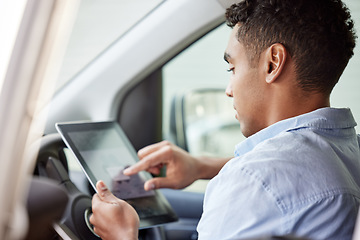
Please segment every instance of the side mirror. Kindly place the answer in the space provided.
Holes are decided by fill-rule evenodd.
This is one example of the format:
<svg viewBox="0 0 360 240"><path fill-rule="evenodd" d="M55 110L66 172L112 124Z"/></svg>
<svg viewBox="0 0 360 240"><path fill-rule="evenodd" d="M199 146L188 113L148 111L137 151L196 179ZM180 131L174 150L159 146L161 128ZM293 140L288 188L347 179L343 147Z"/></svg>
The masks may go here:
<svg viewBox="0 0 360 240"><path fill-rule="evenodd" d="M184 94L173 97L171 111L170 128L171 140L180 147L194 155L203 155L224 157L229 156L233 156L235 145L240 142L245 138L241 132L239 124L235 117L235 111L233 108L232 100L226 96L224 89L201 89L197 90L193 90Z"/></svg>

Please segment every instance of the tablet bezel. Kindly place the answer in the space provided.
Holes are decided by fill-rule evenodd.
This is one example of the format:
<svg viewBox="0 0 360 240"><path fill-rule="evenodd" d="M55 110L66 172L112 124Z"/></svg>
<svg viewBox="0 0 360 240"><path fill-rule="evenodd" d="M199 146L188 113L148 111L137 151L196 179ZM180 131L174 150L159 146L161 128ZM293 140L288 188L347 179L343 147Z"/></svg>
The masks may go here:
<svg viewBox="0 0 360 240"><path fill-rule="evenodd" d="M113 121L105 121L101 122L72 122L56 123L56 128L66 145L71 151L80 165L88 180L96 192L96 182L101 179L96 179L92 171L70 137L69 134L70 133L85 131L94 131L104 129L113 129L117 132L119 137L124 144L131 155L135 163L139 160L135 150L122 129L118 123ZM153 190L155 194L154 199L154 204L161 204L161 207L166 209L166 214L153 216L144 218L140 216L140 229L147 228L171 222L177 221L178 218L166 198L162 194L159 190ZM152 177L148 172L144 172L142 176L146 176L146 179L150 179ZM124 200L133 204L134 199Z"/></svg>

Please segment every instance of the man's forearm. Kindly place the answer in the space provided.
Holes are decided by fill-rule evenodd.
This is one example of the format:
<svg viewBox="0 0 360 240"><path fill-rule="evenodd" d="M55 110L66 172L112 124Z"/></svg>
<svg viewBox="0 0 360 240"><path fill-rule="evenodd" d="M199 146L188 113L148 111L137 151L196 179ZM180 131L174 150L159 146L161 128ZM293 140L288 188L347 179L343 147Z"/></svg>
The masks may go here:
<svg viewBox="0 0 360 240"><path fill-rule="evenodd" d="M222 158L206 157L202 156L204 157L198 157L198 178L201 179L210 179L217 175L218 173L221 169L231 158L232 157Z"/></svg>

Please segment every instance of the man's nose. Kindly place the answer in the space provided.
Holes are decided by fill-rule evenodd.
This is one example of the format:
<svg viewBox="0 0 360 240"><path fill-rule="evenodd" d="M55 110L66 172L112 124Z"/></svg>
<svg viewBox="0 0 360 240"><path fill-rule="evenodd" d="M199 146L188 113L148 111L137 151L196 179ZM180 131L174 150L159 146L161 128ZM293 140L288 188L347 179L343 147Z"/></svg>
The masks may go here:
<svg viewBox="0 0 360 240"><path fill-rule="evenodd" d="M226 87L225 94L229 97L233 97L232 89L231 84L228 84L227 89Z"/></svg>

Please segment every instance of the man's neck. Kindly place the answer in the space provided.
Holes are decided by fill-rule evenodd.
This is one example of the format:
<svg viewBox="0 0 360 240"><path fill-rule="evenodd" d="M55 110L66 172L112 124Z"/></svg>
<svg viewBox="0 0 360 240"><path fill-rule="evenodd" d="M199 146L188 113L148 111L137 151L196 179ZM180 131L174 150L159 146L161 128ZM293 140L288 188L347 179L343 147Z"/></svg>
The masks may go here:
<svg viewBox="0 0 360 240"><path fill-rule="evenodd" d="M330 103L329 96L322 93L305 93L301 90L295 90L288 91L280 97L274 100L273 106L277 106L269 109L268 120L268 126L269 126L279 121L311 112L318 109L326 107L330 107Z"/></svg>

